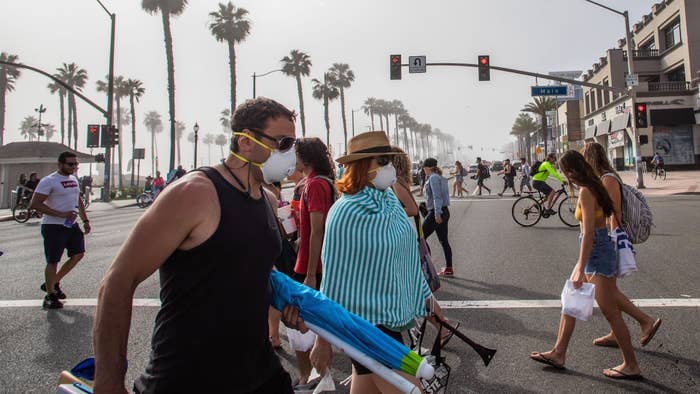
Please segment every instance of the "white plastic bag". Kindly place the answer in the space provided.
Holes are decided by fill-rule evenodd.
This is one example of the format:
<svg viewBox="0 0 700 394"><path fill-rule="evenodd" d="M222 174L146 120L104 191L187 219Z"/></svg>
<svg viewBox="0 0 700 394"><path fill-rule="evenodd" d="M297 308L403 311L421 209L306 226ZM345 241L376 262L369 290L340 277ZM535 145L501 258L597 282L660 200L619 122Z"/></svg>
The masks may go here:
<svg viewBox="0 0 700 394"><path fill-rule="evenodd" d="M299 331L291 328L287 328L287 334L291 348L295 351L305 352L311 350L315 342L316 338L316 334L310 330L303 334Z"/></svg>
<svg viewBox="0 0 700 394"><path fill-rule="evenodd" d="M561 294L562 313L580 320L587 321L592 315L593 305L594 301L595 287L593 283L583 283L581 287L577 289L575 289L571 280L567 280Z"/></svg>
<svg viewBox="0 0 700 394"><path fill-rule="evenodd" d="M312 394L318 394L324 392L332 392L336 391L335 384L329 369L328 369L323 377L314 390Z"/></svg>
<svg viewBox="0 0 700 394"><path fill-rule="evenodd" d="M612 233L612 238L616 246L618 265L618 277L623 278L638 270L635 257L636 252L635 252L626 232L617 226Z"/></svg>

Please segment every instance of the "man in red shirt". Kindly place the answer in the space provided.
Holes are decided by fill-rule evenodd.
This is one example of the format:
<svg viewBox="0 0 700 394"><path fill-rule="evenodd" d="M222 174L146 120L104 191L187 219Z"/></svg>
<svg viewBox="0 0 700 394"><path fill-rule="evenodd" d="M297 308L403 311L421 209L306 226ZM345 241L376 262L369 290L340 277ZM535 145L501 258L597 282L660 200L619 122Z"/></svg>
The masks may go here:
<svg viewBox="0 0 700 394"><path fill-rule="evenodd" d="M336 194L333 184L333 166L328 149L324 143L319 138L303 138L296 141L297 165L297 170L303 173L306 178L300 200L299 221L299 248L293 278L318 291L320 286L322 270L321 255L322 244L325 231L325 221L329 210L335 199ZM312 367L309 358L309 352L314 342L307 343L307 338L302 341L310 346L295 346L300 372L299 384L303 385L307 383Z"/></svg>

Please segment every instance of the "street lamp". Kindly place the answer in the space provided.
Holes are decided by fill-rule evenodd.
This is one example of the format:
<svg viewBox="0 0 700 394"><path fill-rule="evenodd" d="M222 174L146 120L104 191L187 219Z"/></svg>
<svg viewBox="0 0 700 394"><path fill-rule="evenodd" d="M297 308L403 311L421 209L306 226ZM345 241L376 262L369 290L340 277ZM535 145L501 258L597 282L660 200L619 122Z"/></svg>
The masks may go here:
<svg viewBox="0 0 700 394"><path fill-rule="evenodd" d="M106 118L108 127L112 127L114 92L114 57L115 35L115 30L116 14L110 12L104 5L101 0L96 0L98 3L109 16L111 21L110 47L109 62L107 110ZM110 182L111 160L111 152L112 148L106 146L105 150L104 173L104 177L102 193L102 201L110 201Z"/></svg>
<svg viewBox="0 0 700 394"><path fill-rule="evenodd" d="M627 49L628 76L634 75L634 48L632 43L632 39L629 22L629 15L628 11L621 12L592 0L584 0L587 2L624 17L625 23L625 29ZM632 120L631 125L633 135L635 155L635 164L637 175L637 188L640 189L645 188L643 180L641 153L641 149L639 139L639 134L635 122ZM628 86L632 109L636 108L636 91L634 86Z"/></svg>
<svg viewBox="0 0 700 394"><path fill-rule="evenodd" d="M354 113L358 111L360 111L360 109L351 109L351 116L352 132L352 136L355 137L355 118Z"/></svg>
<svg viewBox="0 0 700 394"><path fill-rule="evenodd" d="M42 105L44 104L40 104L39 108L35 108L35 113L36 111L39 115L38 123L37 128L38 126L37 135L37 139L38 141L43 134L42 127L42 114L46 112L47 108Z"/></svg>
<svg viewBox="0 0 700 394"><path fill-rule="evenodd" d="M256 98L256 78L266 76L275 72L281 72L284 70L280 69L274 69L276 70L272 70L263 74L257 74L254 72L253 76L252 74L253 84L253 98Z"/></svg>
<svg viewBox="0 0 700 394"><path fill-rule="evenodd" d="M193 128L194 132L194 167L196 170L197 166L197 152L198 136L199 126L197 122L196 122Z"/></svg>

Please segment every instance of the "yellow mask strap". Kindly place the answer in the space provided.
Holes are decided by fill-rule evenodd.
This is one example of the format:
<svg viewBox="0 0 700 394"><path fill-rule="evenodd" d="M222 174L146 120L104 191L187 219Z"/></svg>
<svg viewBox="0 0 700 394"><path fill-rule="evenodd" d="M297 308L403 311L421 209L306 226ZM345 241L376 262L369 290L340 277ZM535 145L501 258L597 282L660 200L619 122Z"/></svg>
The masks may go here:
<svg viewBox="0 0 700 394"><path fill-rule="evenodd" d="M249 139L260 146L271 151L275 150L274 149L270 147L248 134L240 132L234 132L233 134L234 136L238 136L245 137Z"/></svg>
<svg viewBox="0 0 700 394"><path fill-rule="evenodd" d="M253 162L247 159L233 151L230 151L230 154L235 157L244 162L247 163L251 164L259 168L262 168L263 165L262 164Z"/></svg>

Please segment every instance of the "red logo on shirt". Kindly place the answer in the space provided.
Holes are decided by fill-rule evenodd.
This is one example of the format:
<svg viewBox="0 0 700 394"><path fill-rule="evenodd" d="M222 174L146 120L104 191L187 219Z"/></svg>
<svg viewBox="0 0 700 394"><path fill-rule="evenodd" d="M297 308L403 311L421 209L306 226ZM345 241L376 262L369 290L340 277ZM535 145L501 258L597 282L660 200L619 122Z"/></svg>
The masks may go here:
<svg viewBox="0 0 700 394"><path fill-rule="evenodd" d="M74 188L78 187L78 183L76 181L72 180L68 180L66 181L61 181L62 186L65 188Z"/></svg>

